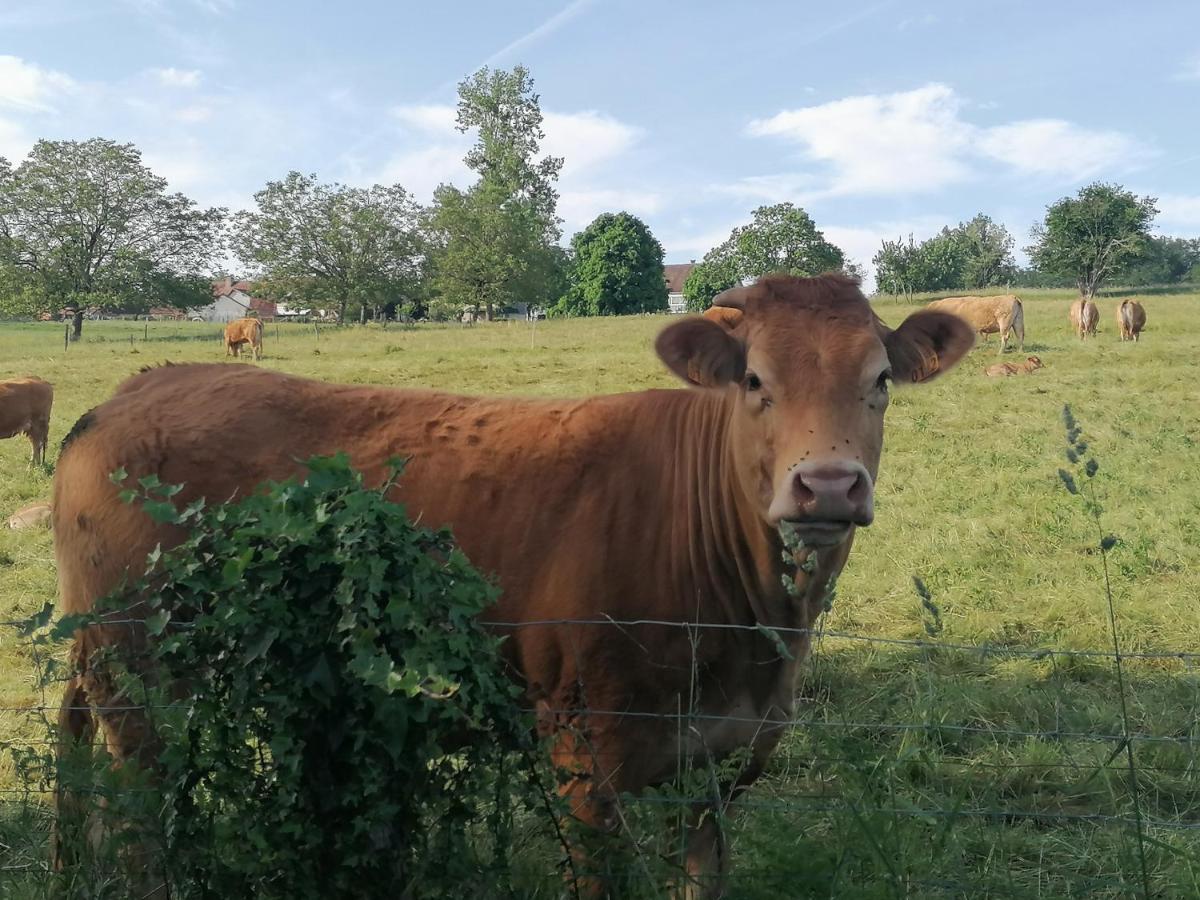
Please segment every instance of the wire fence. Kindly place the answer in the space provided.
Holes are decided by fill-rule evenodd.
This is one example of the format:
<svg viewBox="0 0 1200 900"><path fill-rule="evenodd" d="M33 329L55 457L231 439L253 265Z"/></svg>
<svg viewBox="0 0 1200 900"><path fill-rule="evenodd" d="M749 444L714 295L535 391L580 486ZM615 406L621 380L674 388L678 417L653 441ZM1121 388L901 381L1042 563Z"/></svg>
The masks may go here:
<svg viewBox="0 0 1200 900"><path fill-rule="evenodd" d="M874 635L829 629L766 628L751 624L602 618L487 622L497 634L540 628L617 642L631 669L641 653L653 672L697 666L697 646L719 656L745 648L739 639L762 639L782 649L805 638L812 649L795 685L794 708L786 713L770 702L746 703L737 684L689 698L663 689L671 680L649 680L619 704L592 706L585 683L578 703L539 703L524 710L533 718L595 722L677 736L695 757L705 757L713 736L732 729L742 743L767 733L780 736L765 773L733 806L731 891L770 897L769 884L791 884L796 896L825 896L826 876L783 848L822 853L844 881L841 896L855 896L854 885L902 884L901 896L1200 896L1200 654L1189 648L1134 651L982 644ZM125 702L98 708L59 703L58 692L72 677L57 648L40 641L27 621L2 621L0 632L28 646L30 688L20 701L0 705L0 885L49 876L47 842L56 742L52 727L60 712L148 713L181 705ZM654 791L620 798L632 821L641 810L679 809L712 799L704 785L698 793ZM609 772L625 764L628 751L588 750ZM755 668L780 661L755 658L741 664L748 684ZM125 617L105 622L139 628L143 620ZM1118 661L1126 665L1119 685L1114 674Z"/></svg>

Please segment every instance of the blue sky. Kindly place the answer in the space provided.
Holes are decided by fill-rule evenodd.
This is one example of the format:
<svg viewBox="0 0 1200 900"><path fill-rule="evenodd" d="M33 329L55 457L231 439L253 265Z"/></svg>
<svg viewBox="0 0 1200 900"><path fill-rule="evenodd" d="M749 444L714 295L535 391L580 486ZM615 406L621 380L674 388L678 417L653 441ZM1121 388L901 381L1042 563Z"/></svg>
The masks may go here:
<svg viewBox="0 0 1200 900"><path fill-rule="evenodd" d="M1006 224L1022 246L1047 204L1099 177L1160 198L1160 232L1200 236L1200 2L1033 2L657 2L617 0L434 3L282 0L5 0L0 6L0 154L18 162L36 137L81 138L99 135L138 144L152 168L201 203L245 208L262 184L297 169L348 183L399 182L424 202L438 182L469 183L460 159L469 140L452 129L456 82L481 65L530 67L546 114L546 150L565 156L560 209L568 236L600 212L626 209L643 217L665 247L668 263L699 258L760 204L791 200L808 210L829 238L866 263L882 239L912 232L919 238L981 211Z"/></svg>

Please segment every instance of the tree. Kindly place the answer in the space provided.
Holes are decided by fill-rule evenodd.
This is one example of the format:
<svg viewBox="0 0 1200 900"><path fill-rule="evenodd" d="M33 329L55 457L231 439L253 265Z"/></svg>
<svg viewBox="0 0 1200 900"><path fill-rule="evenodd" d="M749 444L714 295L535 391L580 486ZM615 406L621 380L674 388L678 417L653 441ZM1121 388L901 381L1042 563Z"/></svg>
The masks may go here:
<svg viewBox="0 0 1200 900"><path fill-rule="evenodd" d="M1178 283L1193 277L1193 273L1200 272L1200 239L1186 239L1170 237L1149 237L1146 243L1145 252L1119 275L1123 282L1131 286Z"/></svg>
<svg viewBox="0 0 1200 900"><path fill-rule="evenodd" d="M787 202L770 206L762 206L753 211L751 223L734 229L728 239L704 257L704 261L725 261L739 279L759 277L774 273L783 273L801 276L814 276L826 271L841 270L845 264L845 257L841 250L828 242L807 213Z"/></svg>
<svg viewBox="0 0 1200 900"><path fill-rule="evenodd" d="M599 216L584 230L573 237L571 243L573 261L568 289L553 310L558 315L614 315L664 311L667 307L667 292L663 266L663 248L642 221L628 212L606 213Z"/></svg>
<svg viewBox="0 0 1200 900"><path fill-rule="evenodd" d="M962 251L963 265L961 275L961 286L969 289L982 288L1009 282L1015 273L1015 265L1012 253L1015 240L1003 225L993 222L988 215L980 213L966 223L962 223L954 230Z"/></svg>
<svg viewBox="0 0 1200 900"><path fill-rule="evenodd" d="M234 246L241 259L259 272L261 289L273 295L291 297L301 302L336 306L341 325L351 304L364 308L398 302L404 307L414 304L427 252L419 228L419 209L402 187L374 185L367 189L317 183L316 177L292 171L281 181L271 182L254 196L258 210L239 213L234 224Z"/></svg>
<svg viewBox="0 0 1200 900"><path fill-rule="evenodd" d="M739 280L728 261L715 260L703 261L694 267L685 281L683 288L687 309L691 312L702 312L710 306L714 297L719 293L738 284Z"/></svg>
<svg viewBox="0 0 1200 900"><path fill-rule="evenodd" d="M880 251L874 256L872 262L876 269L876 281L881 290L893 295L902 295L911 302L913 293L924 288L920 285L923 275L920 249L910 232L907 243L901 238L894 241L883 241Z"/></svg>
<svg viewBox="0 0 1200 900"><path fill-rule="evenodd" d="M1033 225L1034 244L1026 249L1035 266L1048 274L1072 276L1082 296L1092 298L1103 282L1136 259L1144 252L1149 237L1148 230L1157 211L1155 198L1138 197L1118 186L1097 182L1081 189L1075 197L1064 198L1048 207L1044 222Z"/></svg>
<svg viewBox="0 0 1200 900"><path fill-rule="evenodd" d="M167 193L167 181L142 164L140 152L133 146L95 137L85 141L37 141L27 158L15 169L0 157L0 279L15 289L0 296L0 304L11 313L29 313L31 304L52 311L75 306L73 338L79 339L86 306L142 311L157 303L187 308L211 300L211 265L220 248L220 230L224 209L201 209L181 193Z"/></svg>
<svg viewBox="0 0 1200 900"><path fill-rule="evenodd" d="M557 287L561 255L553 248L560 235L555 183L562 165L562 158L538 156L544 135L538 95L533 92L533 81L525 67L518 66L510 71L482 69L459 85L457 127L461 132L477 129L477 140L464 159L480 179L466 191L447 184L438 187L428 224L435 244L435 284L444 305L455 307L482 305L490 320L498 310L522 301L539 306L548 306Z"/></svg>

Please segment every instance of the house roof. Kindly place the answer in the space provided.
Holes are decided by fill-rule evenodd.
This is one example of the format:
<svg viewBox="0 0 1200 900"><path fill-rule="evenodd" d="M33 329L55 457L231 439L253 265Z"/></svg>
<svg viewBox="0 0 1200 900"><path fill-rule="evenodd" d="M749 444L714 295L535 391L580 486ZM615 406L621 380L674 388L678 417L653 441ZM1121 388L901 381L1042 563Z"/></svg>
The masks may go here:
<svg viewBox="0 0 1200 900"><path fill-rule="evenodd" d="M684 264L673 264L664 266L664 274L667 284L668 292L673 294L682 293L684 283L689 275L696 265L695 263L688 263Z"/></svg>
<svg viewBox="0 0 1200 900"><path fill-rule="evenodd" d="M252 294L252 283L247 280L240 280L236 281L230 276L226 276L213 283L213 291L214 297L226 296L235 291L240 291L247 294Z"/></svg>
<svg viewBox="0 0 1200 900"><path fill-rule="evenodd" d="M260 298L251 298L249 302L249 308L256 313L261 318L274 318L277 314L277 307L275 302Z"/></svg>

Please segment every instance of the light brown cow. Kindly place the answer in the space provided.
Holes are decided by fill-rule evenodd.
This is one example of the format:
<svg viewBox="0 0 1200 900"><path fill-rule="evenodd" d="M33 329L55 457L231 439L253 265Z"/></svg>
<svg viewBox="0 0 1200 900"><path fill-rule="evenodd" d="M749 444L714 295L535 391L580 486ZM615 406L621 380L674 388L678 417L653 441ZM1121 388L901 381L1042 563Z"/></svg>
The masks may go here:
<svg viewBox="0 0 1200 900"><path fill-rule="evenodd" d="M17 530L26 529L42 526L49 526L51 517L51 506L47 503L42 502L29 505L18 510L9 517L6 524L8 528Z"/></svg>
<svg viewBox="0 0 1200 900"><path fill-rule="evenodd" d="M1004 377L1030 373L1045 366L1038 356L1029 356L1026 360L1020 363L999 363L988 366L984 370L985 375L992 377Z"/></svg>
<svg viewBox="0 0 1200 900"><path fill-rule="evenodd" d="M1142 304L1135 300L1129 298L1122 301L1116 311L1119 334L1121 341L1131 340L1138 341L1141 332L1144 328L1146 321L1146 313Z"/></svg>
<svg viewBox="0 0 1200 900"><path fill-rule="evenodd" d="M1070 317L1074 330L1082 341L1089 335L1095 337L1100 316L1097 305L1090 299L1085 297L1080 297L1070 306Z"/></svg>
<svg viewBox="0 0 1200 900"><path fill-rule="evenodd" d="M262 355L262 345L263 325L259 319L251 317L245 317L228 322L224 331L224 340L227 356L238 357L243 344L249 344L252 349L255 360L260 360Z"/></svg>
<svg viewBox="0 0 1200 900"><path fill-rule="evenodd" d="M22 434L28 437L32 446L31 466L44 463L45 451L48 439L50 414L53 402L53 389L51 384L33 375L22 378L0 382L0 438L7 438Z"/></svg>
<svg viewBox="0 0 1200 900"><path fill-rule="evenodd" d="M955 365L975 343L971 329L952 314L919 310L893 331L878 319L852 279L830 275L808 279L777 276L718 296L724 323L693 315L668 324L656 338L657 355L691 390L653 390L575 400L519 400L361 386L332 385L244 366L166 366L136 375L82 421L65 447L55 476L54 521L62 613L84 612L131 573L141 573L147 551L180 538L120 500L108 474L122 466L133 480L149 473L184 487L179 502L244 494L262 481L301 475L299 460L344 449L370 483L378 483L395 455L410 460L393 496L425 524L447 524L474 565L496 576L504 594L487 618L495 622L587 620L590 624L506 628L503 647L553 745L575 816L601 830L618 828L617 795L670 781L690 757L698 766L748 747L752 754L736 785L743 788L757 777L792 715L795 680L829 587L848 558L856 526L870 525L890 381L903 385L929 381ZM86 666L96 647L130 642L128 628L93 626L77 638L75 657L82 671L64 699L63 729L86 735L91 727L77 708L114 704L113 687ZM685 865L693 895L719 896L726 854L717 817L697 815L688 835ZM149 724L133 712L97 710L114 757L150 763L159 751ZM693 644L686 628L659 624L612 626L608 619L711 624ZM805 544L785 563L780 527L787 525ZM239 434L244 453L223 452L229 433ZM788 653L764 629L778 628ZM696 714L681 731L680 710ZM796 596L781 582L794 573Z"/></svg>
<svg viewBox="0 0 1200 900"><path fill-rule="evenodd" d="M930 302L926 308L955 314L969 323L978 333L986 337L997 332L1000 336L1000 353L1007 349L1008 336L1010 332L1018 338L1023 353L1025 335L1022 303L1016 295L950 297Z"/></svg>

